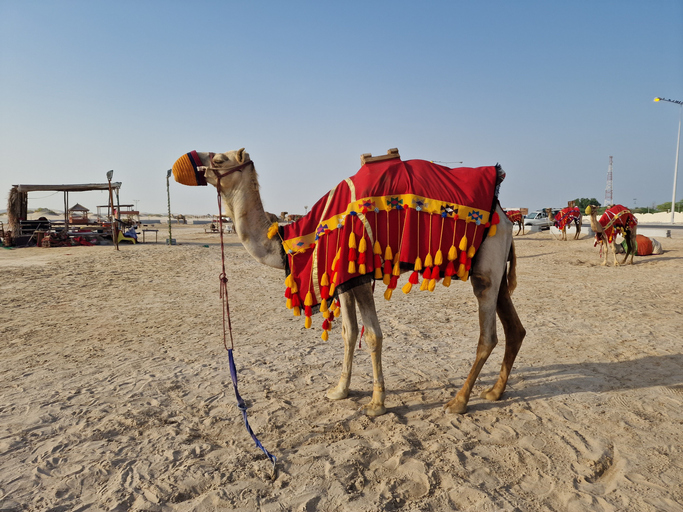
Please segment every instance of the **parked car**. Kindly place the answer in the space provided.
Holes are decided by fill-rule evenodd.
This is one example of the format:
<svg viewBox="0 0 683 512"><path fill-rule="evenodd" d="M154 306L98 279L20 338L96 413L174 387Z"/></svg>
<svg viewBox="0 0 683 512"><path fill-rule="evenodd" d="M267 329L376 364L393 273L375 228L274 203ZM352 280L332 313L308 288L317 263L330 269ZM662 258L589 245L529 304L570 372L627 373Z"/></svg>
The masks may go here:
<svg viewBox="0 0 683 512"><path fill-rule="evenodd" d="M540 231L550 229L551 225L546 211L543 209L541 210L537 210L528 214L525 218L524 223L525 226L537 227ZM557 215L559 213L560 209L553 208L553 215Z"/></svg>

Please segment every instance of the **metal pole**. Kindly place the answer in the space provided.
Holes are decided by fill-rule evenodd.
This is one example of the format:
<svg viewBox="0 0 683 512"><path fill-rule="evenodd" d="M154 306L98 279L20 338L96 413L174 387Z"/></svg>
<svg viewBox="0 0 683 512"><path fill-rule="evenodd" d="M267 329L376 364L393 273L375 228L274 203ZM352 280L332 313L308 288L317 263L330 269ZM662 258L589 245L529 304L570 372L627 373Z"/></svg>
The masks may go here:
<svg viewBox="0 0 683 512"><path fill-rule="evenodd" d="M109 196L110 218L110 222L112 233L112 238L114 242L116 250L119 251L118 242L118 232L115 218L113 215L114 208L112 191L111 182L113 175L113 170L107 171L107 176L109 187Z"/></svg>
<svg viewBox="0 0 683 512"><path fill-rule="evenodd" d="M168 245L172 245L172 237L171 218L170 195L170 191L169 180L173 169L168 169L166 178L167 186L167 193L168 215L168 220L169 234Z"/></svg>
<svg viewBox="0 0 683 512"><path fill-rule="evenodd" d="M673 225L675 218L676 191L677 183L677 177L679 158L679 154L681 134L681 121L683 118L683 104L681 104L680 109L679 120L678 135L676 155L675 164L675 169L673 187L672 203L671 216L671 222Z"/></svg>
<svg viewBox="0 0 683 512"><path fill-rule="evenodd" d="M671 222L673 225L675 218L675 207L676 193L677 179L679 156L681 132L681 121L683 118L683 101L677 100L668 99L660 97L657 97L653 100L656 102L663 101L671 103L678 104L680 108L678 134L676 155L675 162L675 167L673 187L671 210Z"/></svg>

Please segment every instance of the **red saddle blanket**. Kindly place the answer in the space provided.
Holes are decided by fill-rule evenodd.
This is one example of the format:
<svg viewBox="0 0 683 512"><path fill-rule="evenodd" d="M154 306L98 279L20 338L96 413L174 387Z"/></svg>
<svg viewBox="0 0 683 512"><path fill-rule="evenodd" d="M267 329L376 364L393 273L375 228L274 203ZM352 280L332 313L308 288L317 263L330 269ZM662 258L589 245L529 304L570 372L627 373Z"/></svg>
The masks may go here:
<svg viewBox="0 0 683 512"><path fill-rule="evenodd" d="M580 219L581 215L580 209L577 207L568 207L563 209L555 216L555 220L554 224L558 229L562 230L568 225L572 222L576 222Z"/></svg>
<svg viewBox="0 0 683 512"><path fill-rule="evenodd" d="M523 217L520 210L506 210L505 213L508 218L513 224L516 223L521 222Z"/></svg>
<svg viewBox="0 0 683 512"><path fill-rule="evenodd" d="M332 300L335 293L375 279L382 279L387 286L384 297L390 299L402 270L414 270L403 290L406 294L423 276L421 289L434 289L435 283L443 278L443 285L450 285L452 275L467 281L472 260L487 233L492 236L500 219L494 211L497 203L497 186L506 175L499 166L453 169L422 160L403 161L397 158L366 164L353 176L341 182L320 199L303 218L280 229L289 268L285 295L288 307L299 317L303 306L308 328L313 308L319 304L325 318L323 339L329 329L329 322L338 312L338 304Z"/></svg>
<svg viewBox="0 0 683 512"><path fill-rule="evenodd" d="M637 225L637 218L631 213L629 209L621 205L615 205L606 210L604 214L600 217L599 222L602 226L609 243L611 243L616 235L620 233L623 234L627 229L630 230L634 229Z"/></svg>

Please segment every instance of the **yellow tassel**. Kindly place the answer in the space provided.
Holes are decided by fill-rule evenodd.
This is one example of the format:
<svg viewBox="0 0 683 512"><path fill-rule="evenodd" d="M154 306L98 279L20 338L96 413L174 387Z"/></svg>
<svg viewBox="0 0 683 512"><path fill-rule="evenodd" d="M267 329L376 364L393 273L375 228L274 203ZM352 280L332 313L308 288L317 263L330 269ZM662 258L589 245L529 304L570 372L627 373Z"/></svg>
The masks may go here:
<svg viewBox="0 0 683 512"><path fill-rule="evenodd" d="M276 221L269 227L267 234L268 238L270 239L274 238L277 234L278 233L279 225Z"/></svg>
<svg viewBox="0 0 683 512"><path fill-rule="evenodd" d="M296 282L297 281L292 280L292 284L290 288L292 293L293 294L297 293L299 289L298 290L298 286Z"/></svg>
<svg viewBox="0 0 683 512"><path fill-rule="evenodd" d="M322 340L324 341L328 341L328 333L327 331L323 331L323 333L321 335Z"/></svg>
<svg viewBox="0 0 683 512"><path fill-rule="evenodd" d="M358 248L358 252L361 253L362 253L366 252L367 248L367 244L366 239L364 236L363 238L361 238Z"/></svg>
<svg viewBox="0 0 683 512"><path fill-rule="evenodd" d="M432 257L430 253L428 253L425 259L424 266L427 267L432 267L433 265L433 261Z"/></svg>
<svg viewBox="0 0 683 512"><path fill-rule="evenodd" d="M391 274L384 274L383 279L383 283L387 286L390 284Z"/></svg>
<svg viewBox="0 0 683 512"><path fill-rule="evenodd" d="M450 287L451 281L451 276L445 276L443 280L443 285L446 287Z"/></svg>
<svg viewBox="0 0 683 512"><path fill-rule="evenodd" d="M304 305L307 306L312 306L313 304L313 300L311 292L309 292L311 291L307 292L304 302Z"/></svg>
<svg viewBox="0 0 683 512"><path fill-rule="evenodd" d="M398 260L398 258L395 259L397 260L394 264L392 272L392 275L396 276L400 276L400 263Z"/></svg>
<svg viewBox="0 0 683 512"><path fill-rule="evenodd" d="M353 274L356 273L356 265L355 261L349 261L348 266L348 272L349 274Z"/></svg>
<svg viewBox="0 0 683 512"><path fill-rule="evenodd" d="M349 240L348 245L349 248L357 248L356 239L355 233L351 232L349 236Z"/></svg>
<svg viewBox="0 0 683 512"><path fill-rule="evenodd" d="M462 251L466 251L467 249L467 237L465 236L463 236L459 244L459 249Z"/></svg>
<svg viewBox="0 0 683 512"><path fill-rule="evenodd" d="M462 278L462 277L466 271L466 268L464 263L461 263L460 265L457 273L458 277Z"/></svg>
<svg viewBox="0 0 683 512"><path fill-rule="evenodd" d="M297 306L293 308L293 315L299 317L297 316L301 316L301 311L299 306Z"/></svg>
<svg viewBox="0 0 683 512"><path fill-rule="evenodd" d="M340 308L336 308L334 311L334 314L335 318L339 317L341 312L341 310Z"/></svg>
<svg viewBox="0 0 683 512"><path fill-rule="evenodd" d="M332 269L334 269L339 258L340 258L341 252L341 248L339 248L333 260L332 265Z"/></svg>
<svg viewBox="0 0 683 512"><path fill-rule="evenodd" d="M286 299L286 305L287 309L292 309L292 299Z"/></svg>
<svg viewBox="0 0 683 512"><path fill-rule="evenodd" d="M385 260L393 260L393 255L391 247L388 244L385 251Z"/></svg>
<svg viewBox="0 0 683 512"><path fill-rule="evenodd" d="M364 275L366 274L366 265L364 264L360 264L358 270L359 274Z"/></svg>
<svg viewBox="0 0 683 512"><path fill-rule="evenodd" d="M325 312L328 311L327 299L322 299L320 305L320 310L321 312Z"/></svg>
<svg viewBox="0 0 683 512"><path fill-rule="evenodd" d="M491 225L489 229L489 236L495 236L497 232L497 225L493 224L495 225Z"/></svg>
<svg viewBox="0 0 683 512"><path fill-rule="evenodd" d="M457 257L457 251L454 245L452 245L449 250L448 256L448 260L451 261L455 261Z"/></svg>
<svg viewBox="0 0 683 512"><path fill-rule="evenodd" d="M373 252L375 254L381 255L381 248L380 244L378 240L374 241Z"/></svg>
<svg viewBox="0 0 683 512"><path fill-rule="evenodd" d="M381 267L377 267L376 269L375 267L374 275L375 279L382 279L383 275L382 269Z"/></svg>
<svg viewBox="0 0 683 512"><path fill-rule="evenodd" d="M329 293L330 297L333 297L336 286L334 282L334 281L330 284Z"/></svg>
<svg viewBox="0 0 683 512"><path fill-rule="evenodd" d="M402 288L402 290L404 294L408 294L411 290L413 285L409 282L407 282Z"/></svg>
<svg viewBox="0 0 683 512"><path fill-rule="evenodd" d="M420 286L419 290L422 291L427 290L428 288L429 280L425 279L423 279Z"/></svg>
<svg viewBox="0 0 683 512"><path fill-rule="evenodd" d="M393 292L393 289L389 288L387 288L384 294L384 298L387 300L390 300Z"/></svg>
<svg viewBox="0 0 683 512"><path fill-rule="evenodd" d="M285 281L285 285L288 287L291 287L294 283L294 281L293 274L290 273L287 277Z"/></svg>
<svg viewBox="0 0 683 512"><path fill-rule="evenodd" d="M428 290L431 292L435 291L436 279L430 279L429 281Z"/></svg>
<svg viewBox="0 0 683 512"><path fill-rule="evenodd" d="M474 246L471 246L468 250L467 255L470 259L474 257L476 251Z"/></svg>
<svg viewBox="0 0 683 512"><path fill-rule="evenodd" d="M414 268L415 271L421 271L423 267L421 258L418 256L415 261Z"/></svg>
<svg viewBox="0 0 683 512"><path fill-rule="evenodd" d="M326 271L322 276L320 284L323 286L330 286L329 277Z"/></svg>
<svg viewBox="0 0 683 512"><path fill-rule="evenodd" d="M329 319L331 312L329 308L327 311L322 312L322 314L323 318L328 319Z"/></svg>
<svg viewBox="0 0 683 512"><path fill-rule="evenodd" d="M469 275L469 271L465 271L462 277L461 278L462 282L467 281L468 275Z"/></svg>
<svg viewBox="0 0 683 512"><path fill-rule="evenodd" d="M312 323L311 317L308 317L308 315L305 319L305 328L308 329L311 327Z"/></svg>
<svg viewBox="0 0 683 512"><path fill-rule="evenodd" d="M442 265L443 261L443 257L441 249L439 249L436 254L435 258L434 259L434 265L438 266Z"/></svg>

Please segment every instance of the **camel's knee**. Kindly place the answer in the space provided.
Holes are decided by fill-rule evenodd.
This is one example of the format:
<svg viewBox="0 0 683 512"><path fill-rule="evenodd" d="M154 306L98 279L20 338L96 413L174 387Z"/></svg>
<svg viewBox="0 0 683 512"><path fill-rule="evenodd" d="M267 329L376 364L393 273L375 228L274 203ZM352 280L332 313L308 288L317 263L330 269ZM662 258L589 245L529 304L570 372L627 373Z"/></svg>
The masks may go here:
<svg viewBox="0 0 683 512"><path fill-rule="evenodd" d="M381 351L383 336L381 332L377 333L370 331L365 333L364 339L366 351L372 354L377 352L378 350Z"/></svg>
<svg viewBox="0 0 683 512"><path fill-rule="evenodd" d="M485 275L477 274L473 274L471 277L472 284L475 297L480 300L484 298L489 290L491 290L492 286L492 282L490 277Z"/></svg>
<svg viewBox="0 0 683 512"><path fill-rule="evenodd" d="M346 323L342 323L342 336L345 341L350 342L355 342L358 336L358 329L357 325L347 325Z"/></svg>

